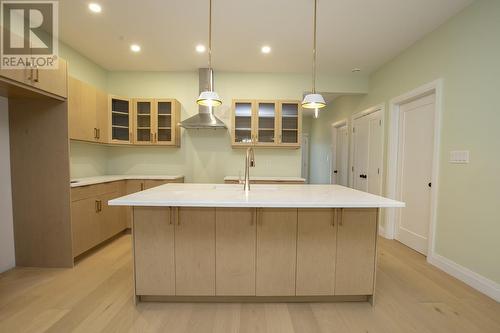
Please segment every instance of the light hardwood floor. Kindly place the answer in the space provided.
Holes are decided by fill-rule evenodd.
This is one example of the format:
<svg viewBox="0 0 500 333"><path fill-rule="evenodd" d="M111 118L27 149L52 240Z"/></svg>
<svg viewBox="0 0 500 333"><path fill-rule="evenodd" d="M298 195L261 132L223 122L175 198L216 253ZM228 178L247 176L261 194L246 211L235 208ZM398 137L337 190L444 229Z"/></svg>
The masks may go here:
<svg viewBox="0 0 500 333"><path fill-rule="evenodd" d="M446 333L500 332L500 304L488 298L426 263L424 257L395 241L380 239L375 308L366 303L266 304L192 304L144 303L134 306L132 299L132 271L130 235L124 235L78 263L74 269L55 269L17 268L0 275L0 332L180 332L309 332L433 332Z"/></svg>

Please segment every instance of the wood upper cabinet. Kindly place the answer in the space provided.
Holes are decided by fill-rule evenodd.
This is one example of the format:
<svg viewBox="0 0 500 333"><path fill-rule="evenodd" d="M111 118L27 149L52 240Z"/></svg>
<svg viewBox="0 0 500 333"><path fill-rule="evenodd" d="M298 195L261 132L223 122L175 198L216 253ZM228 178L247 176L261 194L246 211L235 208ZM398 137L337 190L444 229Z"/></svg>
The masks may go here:
<svg viewBox="0 0 500 333"><path fill-rule="evenodd" d="M32 86L43 91L45 91L61 97L67 97L67 62L63 59L59 58L58 65L58 69L44 69L34 68L32 82Z"/></svg>
<svg viewBox="0 0 500 333"><path fill-rule="evenodd" d="M335 279L335 271L337 230L336 213L335 209L298 209L297 257L296 296L310 295L319 296L334 295Z"/></svg>
<svg viewBox="0 0 500 333"><path fill-rule="evenodd" d="M4 77L26 86L37 89L40 91L48 93L65 98L67 97L67 62L63 59L59 58L58 63L58 68L54 69L45 69L34 66L28 66L23 69L0 69L0 76Z"/></svg>
<svg viewBox="0 0 500 333"><path fill-rule="evenodd" d="M301 143L302 121L302 113L299 101L268 100L233 100L232 111L232 125L231 134L233 147L247 147L253 144L264 147L278 147L299 148Z"/></svg>
<svg viewBox="0 0 500 333"><path fill-rule="evenodd" d="M180 103L174 99L134 99L134 129L133 142L136 144L173 146L180 146L180 129L178 124L180 120Z"/></svg>
<svg viewBox="0 0 500 333"><path fill-rule="evenodd" d="M176 295L193 296L215 296L215 208L202 208L182 207L180 208L175 208L173 213L175 226L175 253Z"/></svg>
<svg viewBox="0 0 500 333"><path fill-rule="evenodd" d="M255 258L256 244L256 208L216 208L216 296L255 296L255 268L256 262Z"/></svg>
<svg viewBox="0 0 500 333"><path fill-rule="evenodd" d="M378 209L354 209L341 209L338 215L337 258L335 270L335 295L372 295L374 290L375 263Z"/></svg>
<svg viewBox="0 0 500 333"><path fill-rule="evenodd" d="M97 89L93 86L69 76L68 83L68 105L69 133L70 139L94 142L106 143L108 138L107 127L107 94Z"/></svg>
<svg viewBox="0 0 500 333"><path fill-rule="evenodd" d="M172 209L168 207L135 207L133 213L136 219L141 222L134 225L134 239L135 277L136 293L140 295L175 295L175 282L174 227L172 217Z"/></svg>
<svg viewBox="0 0 500 333"><path fill-rule="evenodd" d="M257 237L256 260L256 296L295 296L296 266L297 216L297 209L258 208L257 213Z"/></svg>
<svg viewBox="0 0 500 333"><path fill-rule="evenodd" d="M109 107L110 143L121 144L128 144L134 142L133 123L133 106L131 100L128 98L113 96L109 96Z"/></svg>

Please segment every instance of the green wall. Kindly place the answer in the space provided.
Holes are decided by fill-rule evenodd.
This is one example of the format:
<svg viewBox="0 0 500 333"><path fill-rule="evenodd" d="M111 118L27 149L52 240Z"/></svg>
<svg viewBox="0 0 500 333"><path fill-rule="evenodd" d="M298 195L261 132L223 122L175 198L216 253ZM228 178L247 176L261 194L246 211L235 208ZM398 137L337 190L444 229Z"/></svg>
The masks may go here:
<svg viewBox="0 0 500 333"><path fill-rule="evenodd" d="M478 0L435 31L431 33L371 75L369 94L350 105L345 105L343 99L337 101L338 105L330 107L326 123L314 123L313 130L316 139L312 145L329 145L329 137L324 133L332 120L340 118L340 114L357 112L384 102L388 109L388 100L441 77L444 81L442 125L436 241L436 252L441 255L500 284L500 207L500 133L497 128L500 123L500 108L498 102L500 87L500 0ZM448 164L450 150L471 150L471 160L468 165ZM315 178L321 182L325 180L324 172L317 166L316 171L322 175ZM389 115L386 111L386 133Z"/></svg>

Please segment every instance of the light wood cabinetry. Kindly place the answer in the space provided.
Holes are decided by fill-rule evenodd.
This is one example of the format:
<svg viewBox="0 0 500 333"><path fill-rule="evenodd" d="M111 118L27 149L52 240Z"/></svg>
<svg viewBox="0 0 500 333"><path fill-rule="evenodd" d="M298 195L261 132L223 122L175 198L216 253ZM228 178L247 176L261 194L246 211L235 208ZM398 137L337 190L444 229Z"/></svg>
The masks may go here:
<svg viewBox="0 0 500 333"><path fill-rule="evenodd" d="M211 296L215 295L215 208L204 208L182 207L180 208L175 208L174 216L175 228L175 253L176 295L191 296Z"/></svg>
<svg viewBox="0 0 500 333"><path fill-rule="evenodd" d="M252 144L263 147L278 147L299 148L301 143L302 121L302 110L298 101L275 100L233 100L232 109L232 122L231 135L233 147L247 147Z"/></svg>
<svg viewBox="0 0 500 333"><path fill-rule="evenodd" d="M110 135L110 143L121 144L129 144L134 142L133 123L133 108L131 100L127 98L115 96L109 96L109 113Z"/></svg>
<svg viewBox="0 0 500 333"><path fill-rule="evenodd" d="M134 243L135 269L137 273L135 277L135 281L136 293L142 295L175 295L175 268L174 245L174 227L172 219L172 208L158 207L134 207L134 214L135 218L140 221L147 221L147 223L138 223L134 225Z"/></svg>
<svg viewBox="0 0 500 333"><path fill-rule="evenodd" d="M256 296L295 296L296 257L297 213L297 209L257 208L257 231L256 268Z"/></svg>
<svg viewBox="0 0 500 333"><path fill-rule="evenodd" d="M134 207L134 228L136 296L175 296L174 301L186 296L193 297L200 296L207 300L249 300L261 297L276 300L297 300L332 299L366 299L374 294L377 223L378 210L369 208L355 209L312 208L308 209L282 208L209 208L187 207ZM92 203L82 203L83 210Z"/></svg>
<svg viewBox="0 0 500 333"><path fill-rule="evenodd" d="M133 144L153 145L176 146L180 146L180 129L178 124L180 120L180 104L177 100L171 99L134 99L134 129Z"/></svg>
<svg viewBox="0 0 500 333"><path fill-rule="evenodd" d="M40 92L65 98L67 97L67 62L63 59L59 58L58 63L58 68L54 69L44 69L33 66L29 66L24 69L0 69L0 76L7 79L12 80L13 84L18 84L25 88Z"/></svg>
<svg viewBox="0 0 500 333"><path fill-rule="evenodd" d="M338 216L338 227L335 284L335 295L372 295L374 291L375 261L376 257L377 217L377 209L341 209Z"/></svg>
<svg viewBox="0 0 500 333"><path fill-rule="evenodd" d="M335 209L298 209L297 255L296 294L298 296L313 295L317 296L326 295L334 295L335 279L335 268L336 248L337 232L336 213Z"/></svg>
<svg viewBox="0 0 500 333"><path fill-rule="evenodd" d="M108 138L107 127L107 94L97 89L93 86L69 76L68 83L68 105L69 135L70 139L93 142L106 143Z"/></svg>
<svg viewBox="0 0 500 333"><path fill-rule="evenodd" d="M121 182L110 183L78 187L71 190L71 217L73 248L73 258L77 256L119 233L125 229L124 207L109 206L108 201L122 195L121 186Z"/></svg>
<svg viewBox="0 0 500 333"><path fill-rule="evenodd" d="M221 296L255 296L256 234L256 208L216 208L216 295Z"/></svg>

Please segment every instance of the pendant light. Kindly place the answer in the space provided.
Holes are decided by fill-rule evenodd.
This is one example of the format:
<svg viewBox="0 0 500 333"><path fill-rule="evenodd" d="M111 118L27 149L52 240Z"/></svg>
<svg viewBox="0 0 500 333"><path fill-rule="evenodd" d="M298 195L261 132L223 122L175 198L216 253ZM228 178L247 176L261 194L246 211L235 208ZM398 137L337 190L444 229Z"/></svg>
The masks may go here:
<svg viewBox="0 0 500 333"><path fill-rule="evenodd" d="M317 19L317 0L314 0L314 4L313 35L313 52L312 75L312 92L304 97L302 103L302 107L308 109L315 109L315 113L314 115L317 119L319 115L317 110L326 106L326 102L321 94L316 93L315 85L316 77L316 35L317 23L316 25Z"/></svg>
<svg viewBox="0 0 500 333"><path fill-rule="evenodd" d="M222 101L218 94L213 90L213 72L211 64L211 54L212 32L212 0L209 0L209 32L208 55L208 65L209 73L210 77L208 90L201 92L196 102L200 105L211 107L222 105Z"/></svg>

